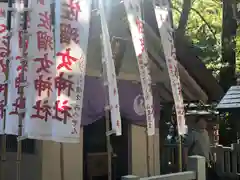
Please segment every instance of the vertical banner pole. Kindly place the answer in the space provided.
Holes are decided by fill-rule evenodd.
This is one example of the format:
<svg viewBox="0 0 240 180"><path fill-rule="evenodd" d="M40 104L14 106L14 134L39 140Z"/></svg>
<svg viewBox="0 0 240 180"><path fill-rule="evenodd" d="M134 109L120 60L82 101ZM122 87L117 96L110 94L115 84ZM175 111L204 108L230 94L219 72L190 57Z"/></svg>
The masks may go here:
<svg viewBox="0 0 240 180"><path fill-rule="evenodd" d="M179 147L178 145L179 149L179 152L178 150L179 154L178 156L179 158L179 170L181 173L183 169L182 168L182 154L183 156L182 151L182 137L183 136L179 135Z"/></svg>
<svg viewBox="0 0 240 180"><path fill-rule="evenodd" d="M146 152L147 168L147 172L148 176L151 176L150 170L149 139L150 137L147 136L154 136L155 132L155 121L153 105L152 86L151 78L150 73L150 69L148 59L148 53L147 53L145 37L144 32L144 22L143 24L144 16L144 12L143 8L144 8L143 0L123 0L127 16L129 26L132 37L135 53L139 71L142 89L143 93L146 118L146 127L147 125L146 132Z"/></svg>
<svg viewBox="0 0 240 180"><path fill-rule="evenodd" d="M102 73L104 82L105 100L105 109L106 141L107 145L108 163L108 180L110 180L113 178L112 169L112 158L113 150L111 145L111 141L110 137L114 132L119 137L122 133L122 129L120 112L119 105L119 98L117 85L116 74L116 70L114 60L114 54L113 56L111 41L109 33L107 20L105 10L105 1L101 0L99 0L99 11L101 23L101 27L102 33L100 39L101 39L102 55ZM110 119L111 121L111 128L110 125Z"/></svg>
<svg viewBox="0 0 240 180"><path fill-rule="evenodd" d="M27 58L28 58L25 52L26 52L26 42L28 31L27 33L28 23L28 9L27 11L28 5L28 0L24 0L24 9L23 16L22 39L22 51L21 68L22 66L21 73L21 78L20 82L21 82L19 89L20 97L20 106L21 106L19 114L19 120L18 125L19 123L18 130L18 137L21 137L22 135L22 126L23 120L25 113L25 103L24 98L25 100L24 93L25 82L24 71L25 68L24 68L27 64ZM19 180L21 179L21 169L22 151L22 141L20 140L18 140L17 149L17 175L16 179Z"/></svg>
<svg viewBox="0 0 240 180"><path fill-rule="evenodd" d="M54 60L56 57L56 41L55 30L56 26L55 21L55 17L56 9L55 11L56 5L56 1L54 0L52 0L51 9L51 16L52 30L54 35L53 37L54 53ZM64 148L63 143L60 143L60 180L64 180L65 179L64 168ZM58 8L59 8L58 5L61 3L59 2L58 1L57 7Z"/></svg>
<svg viewBox="0 0 240 180"><path fill-rule="evenodd" d="M1 165L0 169L1 167L1 171L0 174L1 172L0 179L1 180L5 180L5 170L6 154L6 136L4 133L1 138Z"/></svg>
<svg viewBox="0 0 240 180"><path fill-rule="evenodd" d="M184 104L183 100L181 84L178 68L178 63L176 54L176 50L174 44L173 30L173 26L171 21L170 2L169 0L154 0L153 2L153 6L155 10L155 14L158 26L159 31L161 38L161 42L163 49L168 69L168 72L170 80L173 96L175 106L176 116L176 120L178 132L179 142L178 141L179 147L179 170L182 171L182 135L186 134L185 115Z"/></svg>
<svg viewBox="0 0 240 180"><path fill-rule="evenodd" d="M150 177L151 176L150 169L150 161L149 146L149 137L147 132L148 130L147 126L146 129L146 155L147 169L147 176Z"/></svg>
<svg viewBox="0 0 240 180"><path fill-rule="evenodd" d="M112 178L112 148L110 139L110 135L106 134L107 147L108 163L108 180L111 180ZM105 110L105 118L106 128L106 132L109 132L110 130L110 124L109 111L107 110ZM107 97L105 101L106 103L108 102Z"/></svg>
<svg viewBox="0 0 240 180"><path fill-rule="evenodd" d="M110 120L109 111L110 113L108 106L109 106L109 102L107 94L108 90L107 86L109 86L105 83L107 83L107 75L106 68L104 64L102 64L102 75L104 88L105 100L105 119L106 137L106 146L107 150L108 168L108 180L111 180L112 178L112 148L110 138L110 134L107 133L110 131ZM102 58L106 58L104 57L103 48L104 48L103 43L102 36L101 34L100 38L102 45Z"/></svg>
<svg viewBox="0 0 240 180"><path fill-rule="evenodd" d="M151 176L150 169L150 160L149 145L149 138L150 138L148 134L148 129L146 125L146 153L147 169L147 174L149 178ZM144 11L144 2L145 1L141 0L141 8L142 6L141 11L142 17L143 19L142 18L143 22L145 20ZM144 38L144 44L146 45L145 35ZM143 28L144 30L145 23L143 23Z"/></svg>
<svg viewBox="0 0 240 180"><path fill-rule="evenodd" d="M64 169L64 150L63 143L60 143L60 180L64 180L65 179L64 176L65 178Z"/></svg>
<svg viewBox="0 0 240 180"><path fill-rule="evenodd" d="M6 154L6 134L3 134L1 137L1 167L0 165L1 171L0 180L5 180L5 170Z"/></svg>
<svg viewBox="0 0 240 180"><path fill-rule="evenodd" d="M4 96L4 98L5 108L7 105L8 95L8 87L9 71L10 55L10 43L12 35L11 31L12 17L12 12L13 4L12 0L8 0L7 20L7 32L8 30L7 39L7 51L6 64L5 81ZM1 180L4 180L5 178L5 171L6 153L6 139L7 135L5 134L3 134L1 140L1 176L0 175ZM5 129L6 119L6 107L4 110L3 128Z"/></svg>

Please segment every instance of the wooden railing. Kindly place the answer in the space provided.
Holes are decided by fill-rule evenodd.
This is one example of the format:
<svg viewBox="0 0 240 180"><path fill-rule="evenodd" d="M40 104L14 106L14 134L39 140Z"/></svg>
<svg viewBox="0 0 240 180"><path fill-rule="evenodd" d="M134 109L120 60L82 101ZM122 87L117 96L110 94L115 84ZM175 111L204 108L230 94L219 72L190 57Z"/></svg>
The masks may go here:
<svg viewBox="0 0 240 180"><path fill-rule="evenodd" d="M235 178L239 177L240 173L240 144L235 143L237 144L232 144L231 147L225 147L221 145L217 145L210 148L213 154L214 159L216 163L216 170L217 174L221 177L230 178ZM163 152L161 152L161 167L162 173L166 173L177 172L179 164L178 159L179 154L178 153L178 145L176 144L168 144L164 146Z"/></svg>
<svg viewBox="0 0 240 180"><path fill-rule="evenodd" d="M215 146L217 147L212 147L212 151L216 162L216 170L219 175L219 176L224 177L235 178L239 177L240 169L240 144L232 144L231 147L225 147L221 145Z"/></svg>
<svg viewBox="0 0 240 180"><path fill-rule="evenodd" d="M204 158L200 156L190 156L188 160L188 171L176 173L173 173L164 175L148 177L141 178L133 175L130 175L122 177L122 180L206 180L205 163L205 158Z"/></svg>

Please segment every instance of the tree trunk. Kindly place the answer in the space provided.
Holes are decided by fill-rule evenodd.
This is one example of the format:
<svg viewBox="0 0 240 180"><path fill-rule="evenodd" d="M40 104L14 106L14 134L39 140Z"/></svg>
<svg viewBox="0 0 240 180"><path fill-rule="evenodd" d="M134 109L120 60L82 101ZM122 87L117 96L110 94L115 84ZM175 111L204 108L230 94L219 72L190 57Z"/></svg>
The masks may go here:
<svg viewBox="0 0 240 180"><path fill-rule="evenodd" d="M184 36L185 34L186 29L189 15L191 8L191 0L184 0L182 8L182 11L179 22L179 25L176 32L177 37L181 37L180 38Z"/></svg>
<svg viewBox="0 0 240 180"><path fill-rule="evenodd" d="M231 86L236 84L235 74L236 62L236 52L235 54L236 43L235 39L236 35L237 25L236 20L233 16L233 10L232 5L233 1L229 0L223 0L223 16L222 25L223 29L222 34L222 60L225 65L226 63L226 66L221 69L220 72L220 84L224 90L226 92L229 88Z"/></svg>

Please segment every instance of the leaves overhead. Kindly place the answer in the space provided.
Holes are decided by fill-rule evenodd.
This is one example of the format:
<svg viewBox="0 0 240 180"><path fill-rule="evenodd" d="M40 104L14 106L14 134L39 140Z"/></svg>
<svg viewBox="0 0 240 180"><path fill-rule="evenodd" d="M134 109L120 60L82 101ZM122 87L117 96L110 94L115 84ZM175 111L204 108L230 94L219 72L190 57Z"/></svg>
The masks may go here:
<svg viewBox="0 0 240 180"><path fill-rule="evenodd" d="M221 44L222 22L222 0L192 0L190 12L188 18L185 35L188 36L194 47L195 52L200 59L206 64L207 68L211 69L215 77L218 78L219 72L222 67L227 66L227 64L222 63L221 52ZM178 28L184 0L172 0L173 19L175 28Z"/></svg>

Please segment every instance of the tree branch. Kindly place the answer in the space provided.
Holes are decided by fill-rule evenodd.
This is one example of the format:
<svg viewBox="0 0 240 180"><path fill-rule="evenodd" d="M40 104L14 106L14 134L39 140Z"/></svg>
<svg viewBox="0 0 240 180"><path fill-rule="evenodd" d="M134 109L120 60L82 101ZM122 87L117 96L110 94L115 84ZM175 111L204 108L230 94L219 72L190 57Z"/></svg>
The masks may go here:
<svg viewBox="0 0 240 180"><path fill-rule="evenodd" d="M217 41L216 35L215 34L211 26L205 19L201 14L201 13L196 10L197 9L191 8L191 10L193 10L201 19L207 26L208 28L211 32L215 40Z"/></svg>
<svg viewBox="0 0 240 180"><path fill-rule="evenodd" d="M210 31L212 34L215 40L217 40L216 36L211 26L210 25L205 19L196 9L192 8L190 9L193 10L201 19L207 26ZM175 7L173 5L172 8L178 12L180 15L181 13L181 11Z"/></svg>

